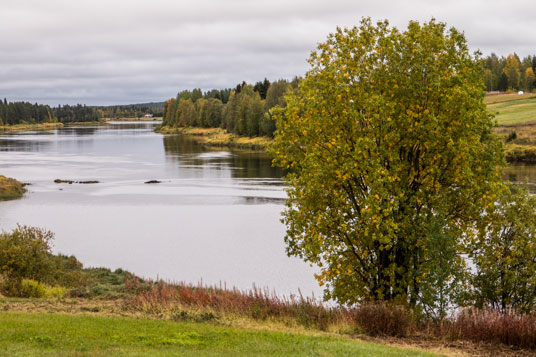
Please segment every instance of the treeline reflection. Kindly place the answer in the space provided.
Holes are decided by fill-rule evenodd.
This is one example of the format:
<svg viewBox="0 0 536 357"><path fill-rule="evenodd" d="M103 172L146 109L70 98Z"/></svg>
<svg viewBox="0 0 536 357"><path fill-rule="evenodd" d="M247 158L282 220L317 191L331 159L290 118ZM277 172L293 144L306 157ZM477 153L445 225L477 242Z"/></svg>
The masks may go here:
<svg viewBox="0 0 536 357"><path fill-rule="evenodd" d="M283 176L284 172L279 168L272 166L271 159L266 153L257 151L249 151L209 148L199 144L194 138L180 135L165 136L163 140L166 157L167 159L176 161L180 166L209 166L213 169L229 170L232 178L254 179L255 178L268 178L279 179ZM263 184L269 184L269 182L263 182ZM274 184L281 184L274 182Z"/></svg>

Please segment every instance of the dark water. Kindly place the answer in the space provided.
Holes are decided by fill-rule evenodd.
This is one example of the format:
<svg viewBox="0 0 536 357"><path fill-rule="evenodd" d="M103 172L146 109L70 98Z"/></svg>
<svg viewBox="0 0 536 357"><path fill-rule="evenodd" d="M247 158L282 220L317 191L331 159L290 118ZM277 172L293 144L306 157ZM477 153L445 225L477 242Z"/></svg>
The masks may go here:
<svg viewBox="0 0 536 357"><path fill-rule="evenodd" d="M536 165L532 164L512 164L503 169L503 179L516 183L523 184L527 184L528 188L531 193L536 194Z"/></svg>
<svg viewBox="0 0 536 357"><path fill-rule="evenodd" d="M85 265L127 269L141 276L210 284L224 283L241 288L267 287L283 294L297 293L299 288L305 295L321 295L321 290L313 279L314 270L298 259L286 257L283 239L285 228L280 220L285 194L280 177L281 171L271 166L270 159L261 153L205 149L190 138L179 136L163 136L152 132L155 123L118 123L103 127L68 128L44 132L30 132L0 136L0 173L32 184L23 200L0 202L0 229L9 230L19 223L47 228L56 233L54 251L77 256ZM72 180L99 180L99 184L90 185L53 183L57 178ZM160 180L161 184L144 184L149 180Z"/></svg>

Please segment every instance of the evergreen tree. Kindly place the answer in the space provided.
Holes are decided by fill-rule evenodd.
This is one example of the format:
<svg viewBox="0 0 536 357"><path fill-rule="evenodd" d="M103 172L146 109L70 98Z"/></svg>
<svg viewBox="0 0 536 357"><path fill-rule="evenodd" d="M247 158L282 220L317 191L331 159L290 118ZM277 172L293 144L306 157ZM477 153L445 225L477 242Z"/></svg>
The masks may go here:
<svg viewBox="0 0 536 357"><path fill-rule="evenodd" d="M258 92L260 94L260 98L262 99L266 99L267 92L269 87L270 87L270 82L266 77L261 83L261 81L257 82L254 87L254 91Z"/></svg>
<svg viewBox="0 0 536 357"><path fill-rule="evenodd" d="M503 92L507 90L509 85L508 79L507 75L503 72L500 77L499 80L497 88L498 90Z"/></svg>

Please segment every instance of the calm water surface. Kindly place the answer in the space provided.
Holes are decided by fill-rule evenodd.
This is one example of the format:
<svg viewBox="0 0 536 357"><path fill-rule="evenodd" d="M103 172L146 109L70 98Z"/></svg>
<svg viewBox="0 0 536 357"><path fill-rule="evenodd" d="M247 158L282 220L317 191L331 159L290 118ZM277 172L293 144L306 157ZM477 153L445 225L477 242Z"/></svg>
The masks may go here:
<svg viewBox="0 0 536 357"><path fill-rule="evenodd" d="M204 149L189 137L160 135L152 132L155 123L116 123L105 127L68 128L43 132L30 132L0 136L0 173L31 184L24 199L0 203L0 229L11 230L17 223L43 227L55 232L54 251L76 256L87 266L121 267L145 277L211 284L224 284L245 289L254 285L273 289L282 294L298 293L299 288L304 295L322 296L313 276L314 270L298 259L286 257L283 239L286 227L279 221L285 196L279 170L272 167L269 158L260 153ZM54 184L57 178L72 180L99 180L99 185ZM143 182L155 179L163 182L151 185Z"/></svg>

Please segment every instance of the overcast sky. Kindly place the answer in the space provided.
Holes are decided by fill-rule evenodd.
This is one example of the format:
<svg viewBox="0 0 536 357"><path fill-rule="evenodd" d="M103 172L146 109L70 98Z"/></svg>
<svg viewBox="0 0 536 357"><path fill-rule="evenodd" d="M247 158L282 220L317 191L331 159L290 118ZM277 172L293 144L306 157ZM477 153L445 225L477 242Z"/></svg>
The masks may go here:
<svg viewBox="0 0 536 357"><path fill-rule="evenodd" d="M303 0L273 0L267 1L245 0L150 0L0 0L0 97L55 105L81 103L93 105L121 104L162 101L176 94L178 90L199 87L203 89L231 87L244 80L252 83L266 77L271 80L302 75L308 70L307 58L311 50L338 26L354 26L366 15L376 20L386 19L399 28L405 28L409 20L426 21L433 17L465 32L472 50L480 49L485 55L495 52L500 55L516 52L521 56L536 54L536 7L534 1L509 0L448 1L424 0L388 1L378 0L333 0L325 1Z"/></svg>

